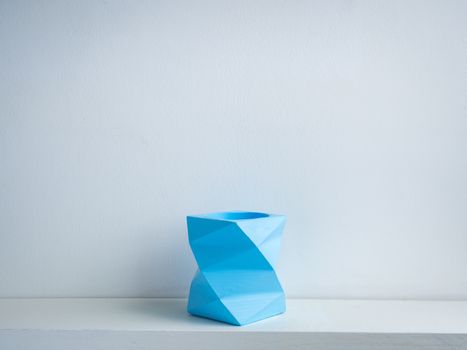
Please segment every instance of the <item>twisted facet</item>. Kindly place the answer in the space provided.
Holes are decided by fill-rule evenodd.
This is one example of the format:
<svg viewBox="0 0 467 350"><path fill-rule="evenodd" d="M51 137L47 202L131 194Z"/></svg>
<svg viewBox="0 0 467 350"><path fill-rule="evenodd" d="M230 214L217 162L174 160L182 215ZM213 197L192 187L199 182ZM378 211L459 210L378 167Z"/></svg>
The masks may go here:
<svg viewBox="0 0 467 350"><path fill-rule="evenodd" d="M188 306L188 312L194 315L213 319L237 325L243 325L285 312L285 295L274 270L280 247L282 232L285 222L285 216L250 212L226 212L187 217L188 232L190 245L199 268L191 284Z"/></svg>

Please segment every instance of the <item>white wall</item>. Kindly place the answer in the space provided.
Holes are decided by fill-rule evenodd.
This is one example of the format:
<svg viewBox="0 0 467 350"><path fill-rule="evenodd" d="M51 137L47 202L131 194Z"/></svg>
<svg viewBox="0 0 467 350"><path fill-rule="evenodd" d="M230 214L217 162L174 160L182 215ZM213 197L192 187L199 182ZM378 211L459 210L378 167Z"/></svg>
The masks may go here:
<svg viewBox="0 0 467 350"><path fill-rule="evenodd" d="M288 220L278 273L289 296L381 298L467 298L467 2L457 1L146 1L131 2L109 1L10 1L0 2L0 296L185 296L195 267L187 241L184 215L230 209L256 210L287 214Z"/></svg>

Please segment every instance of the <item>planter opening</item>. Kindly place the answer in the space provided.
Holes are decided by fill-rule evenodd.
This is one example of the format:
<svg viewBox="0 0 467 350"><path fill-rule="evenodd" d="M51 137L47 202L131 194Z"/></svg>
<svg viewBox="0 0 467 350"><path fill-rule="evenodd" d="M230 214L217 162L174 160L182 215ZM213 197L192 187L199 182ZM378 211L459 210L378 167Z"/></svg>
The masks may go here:
<svg viewBox="0 0 467 350"><path fill-rule="evenodd" d="M268 217L269 215L264 213L254 212L219 212L221 213L217 213L209 214L208 217L213 219L236 220L254 219L257 218Z"/></svg>

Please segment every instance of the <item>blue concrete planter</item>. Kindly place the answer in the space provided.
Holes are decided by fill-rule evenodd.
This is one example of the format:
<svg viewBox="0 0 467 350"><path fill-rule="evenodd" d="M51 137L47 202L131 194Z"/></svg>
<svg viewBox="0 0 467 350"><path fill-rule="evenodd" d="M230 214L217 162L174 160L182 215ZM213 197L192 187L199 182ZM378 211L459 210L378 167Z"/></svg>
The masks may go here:
<svg viewBox="0 0 467 350"><path fill-rule="evenodd" d="M222 212L210 214L187 216L189 242L199 268L191 284L188 305L188 312L194 315L217 320L236 325L243 325L285 312L285 295L274 270L279 252L282 234L285 223L285 216L253 212Z"/></svg>

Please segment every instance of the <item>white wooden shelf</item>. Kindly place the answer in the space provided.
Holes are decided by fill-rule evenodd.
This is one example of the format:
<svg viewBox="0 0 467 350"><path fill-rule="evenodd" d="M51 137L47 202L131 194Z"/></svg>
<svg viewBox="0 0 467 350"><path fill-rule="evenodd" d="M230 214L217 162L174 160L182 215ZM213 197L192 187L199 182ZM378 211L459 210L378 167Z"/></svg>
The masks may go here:
<svg viewBox="0 0 467 350"><path fill-rule="evenodd" d="M378 300L325 300L295 299L287 301L287 312L280 316L242 327L232 326L188 315L185 310L186 300L179 299L0 299L0 350L43 349L131 350L162 349L270 349L399 349L467 349L467 301L400 301Z"/></svg>

